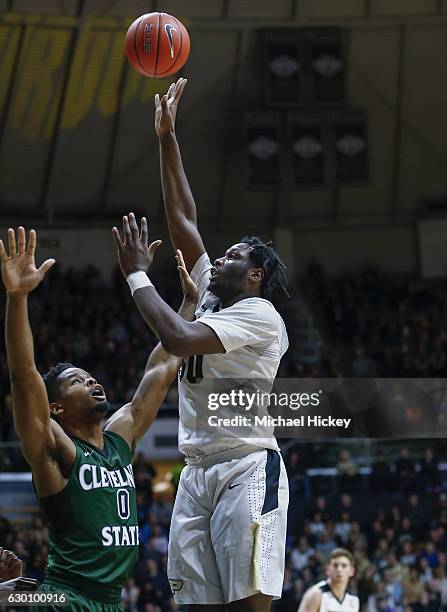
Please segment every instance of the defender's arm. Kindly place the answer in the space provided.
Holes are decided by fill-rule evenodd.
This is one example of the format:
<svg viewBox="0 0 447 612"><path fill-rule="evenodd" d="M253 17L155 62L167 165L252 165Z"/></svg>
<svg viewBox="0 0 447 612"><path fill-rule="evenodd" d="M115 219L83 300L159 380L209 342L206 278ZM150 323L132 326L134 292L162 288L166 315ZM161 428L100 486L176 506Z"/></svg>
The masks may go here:
<svg viewBox="0 0 447 612"><path fill-rule="evenodd" d="M114 431L122 436L132 448L136 440L142 437L152 424L181 365L183 360L167 352L159 343L150 354L146 367L144 376L131 402L124 406L113 415L107 424L106 429ZM177 259L184 296L178 315L182 320L193 321L197 300L197 289L186 270L181 252L178 252Z"/></svg>
<svg viewBox="0 0 447 612"><path fill-rule="evenodd" d="M12 229L8 230L9 246L9 256L0 240L0 254L2 261L2 278L7 291L5 334L8 369L10 374L12 393L14 425L21 442L22 451L33 472L38 492L41 496L54 494L63 488L66 482L60 470L58 461L61 448L59 441L61 432L56 432L50 420L50 413L48 399L44 383L35 365L33 339L28 316L28 295L43 279L45 274L55 262L49 259L37 270L35 266L34 257L36 242L36 233L31 229L28 248L25 248L25 230L21 226L18 231L18 253L16 248L15 235ZM62 444L63 461L66 466L75 460L75 449L73 444Z"/></svg>

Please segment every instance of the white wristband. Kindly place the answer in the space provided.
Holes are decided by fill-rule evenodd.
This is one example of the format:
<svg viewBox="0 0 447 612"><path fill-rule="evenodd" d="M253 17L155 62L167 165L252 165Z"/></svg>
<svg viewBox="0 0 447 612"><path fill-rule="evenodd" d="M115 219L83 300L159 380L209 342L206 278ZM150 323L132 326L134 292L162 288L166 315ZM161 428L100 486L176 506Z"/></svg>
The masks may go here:
<svg viewBox="0 0 447 612"><path fill-rule="evenodd" d="M133 297L135 291L140 288L154 286L145 272L142 271L138 271L127 275L126 280L130 288Z"/></svg>

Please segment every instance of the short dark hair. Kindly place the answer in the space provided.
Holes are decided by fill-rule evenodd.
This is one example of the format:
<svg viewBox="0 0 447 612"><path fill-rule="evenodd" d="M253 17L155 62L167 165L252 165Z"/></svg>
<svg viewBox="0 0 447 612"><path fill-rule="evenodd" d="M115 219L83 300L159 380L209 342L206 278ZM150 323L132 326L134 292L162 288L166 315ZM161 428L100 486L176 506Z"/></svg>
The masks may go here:
<svg viewBox="0 0 447 612"><path fill-rule="evenodd" d="M44 381L48 397L48 400L50 404L58 399L60 393L60 389L61 381L59 378L60 374L61 374L68 369L76 367L68 362L62 362L51 368L47 373L43 375L43 381Z"/></svg>
<svg viewBox="0 0 447 612"><path fill-rule="evenodd" d="M263 268L265 273L261 286L261 297L271 301L274 292L279 289L283 291L288 298L290 296L287 291L287 286L286 267L276 251L272 242L263 242L258 236L244 236L240 242L251 246L249 256L255 266Z"/></svg>

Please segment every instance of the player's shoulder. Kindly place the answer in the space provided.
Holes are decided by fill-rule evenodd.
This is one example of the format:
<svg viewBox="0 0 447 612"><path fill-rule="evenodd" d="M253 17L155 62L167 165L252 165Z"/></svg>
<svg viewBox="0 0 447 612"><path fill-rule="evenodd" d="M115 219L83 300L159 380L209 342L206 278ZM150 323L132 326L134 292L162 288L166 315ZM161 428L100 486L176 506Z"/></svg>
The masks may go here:
<svg viewBox="0 0 447 612"><path fill-rule="evenodd" d="M314 605L318 610L322 599L323 591L321 587L324 581L315 585L314 585L307 590L304 596L303 600L305 600L307 604L313 607Z"/></svg>
<svg viewBox="0 0 447 612"><path fill-rule="evenodd" d="M229 308L236 310L250 312L261 314L265 317L277 320L282 320L281 316L274 306L270 301L260 297L249 297L238 301L234 305Z"/></svg>
<svg viewBox="0 0 447 612"><path fill-rule="evenodd" d="M322 580L311 588L314 588L320 593L330 592L331 590L329 585L326 580Z"/></svg>

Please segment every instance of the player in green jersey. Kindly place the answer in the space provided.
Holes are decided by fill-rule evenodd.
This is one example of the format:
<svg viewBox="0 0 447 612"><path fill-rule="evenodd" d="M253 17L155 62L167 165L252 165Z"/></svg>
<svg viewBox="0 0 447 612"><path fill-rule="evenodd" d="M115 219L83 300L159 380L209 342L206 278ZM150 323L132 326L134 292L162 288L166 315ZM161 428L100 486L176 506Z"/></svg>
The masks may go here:
<svg viewBox="0 0 447 612"><path fill-rule="evenodd" d="M39 502L49 525L49 557L46 577L38 591L57 601L56 593L65 592L70 596L69 608L48 604L35 610L70 610L86 612L113 612L120 609L121 588L133 567L138 555L138 529L135 488L131 462L132 448L152 423L180 366L181 359L168 354L159 344L150 355L143 378L131 402L114 413L103 428L101 424L109 407L103 387L87 372L69 363L59 364L42 378L35 365L32 333L28 317L28 294L39 285L55 261L50 259L37 268L35 262L36 232L31 230L27 246L24 227L19 227L17 246L14 229L8 229L9 255L0 240L2 277L7 293L6 316L6 347L12 390L14 421L24 455L32 470L34 483ZM196 287L187 274L179 251L178 262L184 297L181 315L192 320L196 303ZM147 231L145 244L151 257L160 242L147 246Z"/></svg>

